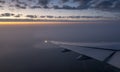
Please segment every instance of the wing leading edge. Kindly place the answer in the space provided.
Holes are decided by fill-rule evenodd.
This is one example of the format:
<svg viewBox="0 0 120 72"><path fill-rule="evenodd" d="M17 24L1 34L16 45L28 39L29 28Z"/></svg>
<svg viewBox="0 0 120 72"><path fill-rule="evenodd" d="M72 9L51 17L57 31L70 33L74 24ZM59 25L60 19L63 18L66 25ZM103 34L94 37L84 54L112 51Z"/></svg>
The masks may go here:
<svg viewBox="0 0 120 72"><path fill-rule="evenodd" d="M48 41L53 44L58 45L63 48L70 50L83 55L87 56L100 61L103 61L114 66L115 67L119 68L120 70L120 43L72 43L66 42L52 41Z"/></svg>

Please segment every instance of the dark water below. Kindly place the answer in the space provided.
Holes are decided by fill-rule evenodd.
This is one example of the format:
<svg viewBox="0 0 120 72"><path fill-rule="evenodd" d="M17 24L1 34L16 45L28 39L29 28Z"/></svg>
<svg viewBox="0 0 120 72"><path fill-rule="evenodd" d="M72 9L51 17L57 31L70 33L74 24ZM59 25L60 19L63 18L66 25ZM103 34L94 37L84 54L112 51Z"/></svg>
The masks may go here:
<svg viewBox="0 0 120 72"><path fill-rule="evenodd" d="M103 41L108 42L120 42L120 24L73 24L69 25L26 25L22 25L0 26L0 72L115 72L109 66L95 60L91 60L81 61L76 60L76 57L80 55L78 54L73 52L67 53L61 53L61 51L62 49L56 46L49 44L44 44L43 41L47 39L48 40L68 41L75 42L99 42Z"/></svg>

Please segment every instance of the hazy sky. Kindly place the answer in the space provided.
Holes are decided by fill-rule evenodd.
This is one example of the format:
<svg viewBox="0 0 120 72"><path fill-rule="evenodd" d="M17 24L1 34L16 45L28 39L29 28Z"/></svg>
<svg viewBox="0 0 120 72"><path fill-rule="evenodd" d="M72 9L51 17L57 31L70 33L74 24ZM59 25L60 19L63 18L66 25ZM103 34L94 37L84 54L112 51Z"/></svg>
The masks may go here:
<svg viewBox="0 0 120 72"><path fill-rule="evenodd" d="M73 16L72 19L79 20L83 18L101 18L99 17L104 18L119 18L120 16L120 0L0 0L0 18L26 18L39 19L43 18L44 19L48 19L46 18L52 19L57 18L55 17L62 19L67 19L72 18L68 16ZM49 17L39 17L41 16L51 16ZM62 18L60 17L61 15L62 17ZM85 16L87 17L84 17Z"/></svg>

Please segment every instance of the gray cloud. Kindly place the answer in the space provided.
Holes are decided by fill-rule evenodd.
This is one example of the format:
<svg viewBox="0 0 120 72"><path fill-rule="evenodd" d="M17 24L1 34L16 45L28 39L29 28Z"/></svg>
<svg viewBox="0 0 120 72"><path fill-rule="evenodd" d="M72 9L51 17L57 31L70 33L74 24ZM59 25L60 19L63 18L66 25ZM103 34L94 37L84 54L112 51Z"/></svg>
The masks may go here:
<svg viewBox="0 0 120 72"><path fill-rule="evenodd" d="M37 18L37 16L35 15L26 15L26 17L31 18Z"/></svg>
<svg viewBox="0 0 120 72"><path fill-rule="evenodd" d="M31 6L30 8L34 9L37 8L41 8L41 6Z"/></svg>
<svg viewBox="0 0 120 72"><path fill-rule="evenodd" d="M0 5L0 8L4 7Z"/></svg>
<svg viewBox="0 0 120 72"><path fill-rule="evenodd" d="M6 2L4 0L0 0L0 3L4 4Z"/></svg>
<svg viewBox="0 0 120 72"><path fill-rule="evenodd" d="M63 3L70 1L68 0L62 0Z"/></svg>
<svg viewBox="0 0 120 72"><path fill-rule="evenodd" d="M50 0L38 0L38 4L43 5L43 6L48 4Z"/></svg>
<svg viewBox="0 0 120 72"><path fill-rule="evenodd" d="M16 4L15 7L23 9L27 9L25 8L27 7L22 4Z"/></svg>
<svg viewBox="0 0 120 72"><path fill-rule="evenodd" d="M18 15L14 15L14 17L18 18L22 16L22 14L16 14Z"/></svg>
<svg viewBox="0 0 120 72"><path fill-rule="evenodd" d="M0 17L14 17L18 18L24 15L21 14L17 14L11 13L2 13L1 12Z"/></svg>
<svg viewBox="0 0 120 72"><path fill-rule="evenodd" d="M16 14L10 13L4 13L0 15L2 17L7 17L14 16Z"/></svg>
<svg viewBox="0 0 120 72"><path fill-rule="evenodd" d="M59 1L55 0L58 2L54 4L54 0L11 0L11 2L15 5L13 6L20 9L33 8L31 9L39 8L43 8L48 9L48 8L63 9L86 9L90 8L105 9L112 9L110 10L115 9L119 10L120 8L120 0L57 0ZM5 0L0 0L0 3L3 4L7 2L7 0L3 1ZM0 5L2 8L3 6L4 5ZM76 5L77 2L78 5ZM51 5L50 7L48 6Z"/></svg>
<svg viewBox="0 0 120 72"><path fill-rule="evenodd" d="M61 1L62 1L63 5L62 3L63 6L59 7L61 5L53 5L53 8L58 9L84 9L91 8L104 9L120 9L120 0L58 0ZM53 1L54 0L39 0L38 3L39 4L43 6L47 6L43 8L50 8L48 7L47 7L49 3ZM76 2L80 4L78 5L80 6L74 7L72 5L71 6L69 5L64 4L66 3L70 3L68 2L72 1L73 4ZM36 8L38 8L37 5ZM57 4L59 4L58 2Z"/></svg>
<svg viewBox="0 0 120 72"><path fill-rule="evenodd" d="M30 15L26 15L25 17L33 19L36 18L44 18L42 19L47 18L51 19L54 18L61 19L61 18L63 19L66 18L64 19L68 18L73 19L86 18L105 18L102 16L56 16L48 15L42 16Z"/></svg>
<svg viewBox="0 0 120 72"><path fill-rule="evenodd" d="M19 0L11 0L14 2L15 1L16 2L15 7L23 9L26 9L27 5L26 2L23 2Z"/></svg>
<svg viewBox="0 0 120 72"><path fill-rule="evenodd" d="M112 2L108 1L104 1L100 3L96 6L99 8L110 8L112 6Z"/></svg>

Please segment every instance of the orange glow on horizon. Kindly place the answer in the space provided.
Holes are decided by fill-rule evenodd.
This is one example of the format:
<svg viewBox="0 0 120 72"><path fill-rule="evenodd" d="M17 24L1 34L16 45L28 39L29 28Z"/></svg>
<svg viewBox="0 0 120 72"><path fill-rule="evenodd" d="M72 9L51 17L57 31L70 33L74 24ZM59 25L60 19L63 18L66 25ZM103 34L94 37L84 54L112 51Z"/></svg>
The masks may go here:
<svg viewBox="0 0 120 72"><path fill-rule="evenodd" d="M82 22L0 22L0 25L50 25L54 24L58 25L63 24L95 24L100 22L89 21L91 22L86 22L82 21L84 22L80 21Z"/></svg>
<svg viewBox="0 0 120 72"><path fill-rule="evenodd" d="M40 24L48 24L48 22L0 22L0 25L27 25Z"/></svg>
<svg viewBox="0 0 120 72"><path fill-rule="evenodd" d="M44 24L78 24L82 22L0 22L0 25L36 25L37 23L38 25L44 25ZM85 21L84 23L86 23ZM82 23L83 23L83 22Z"/></svg>

